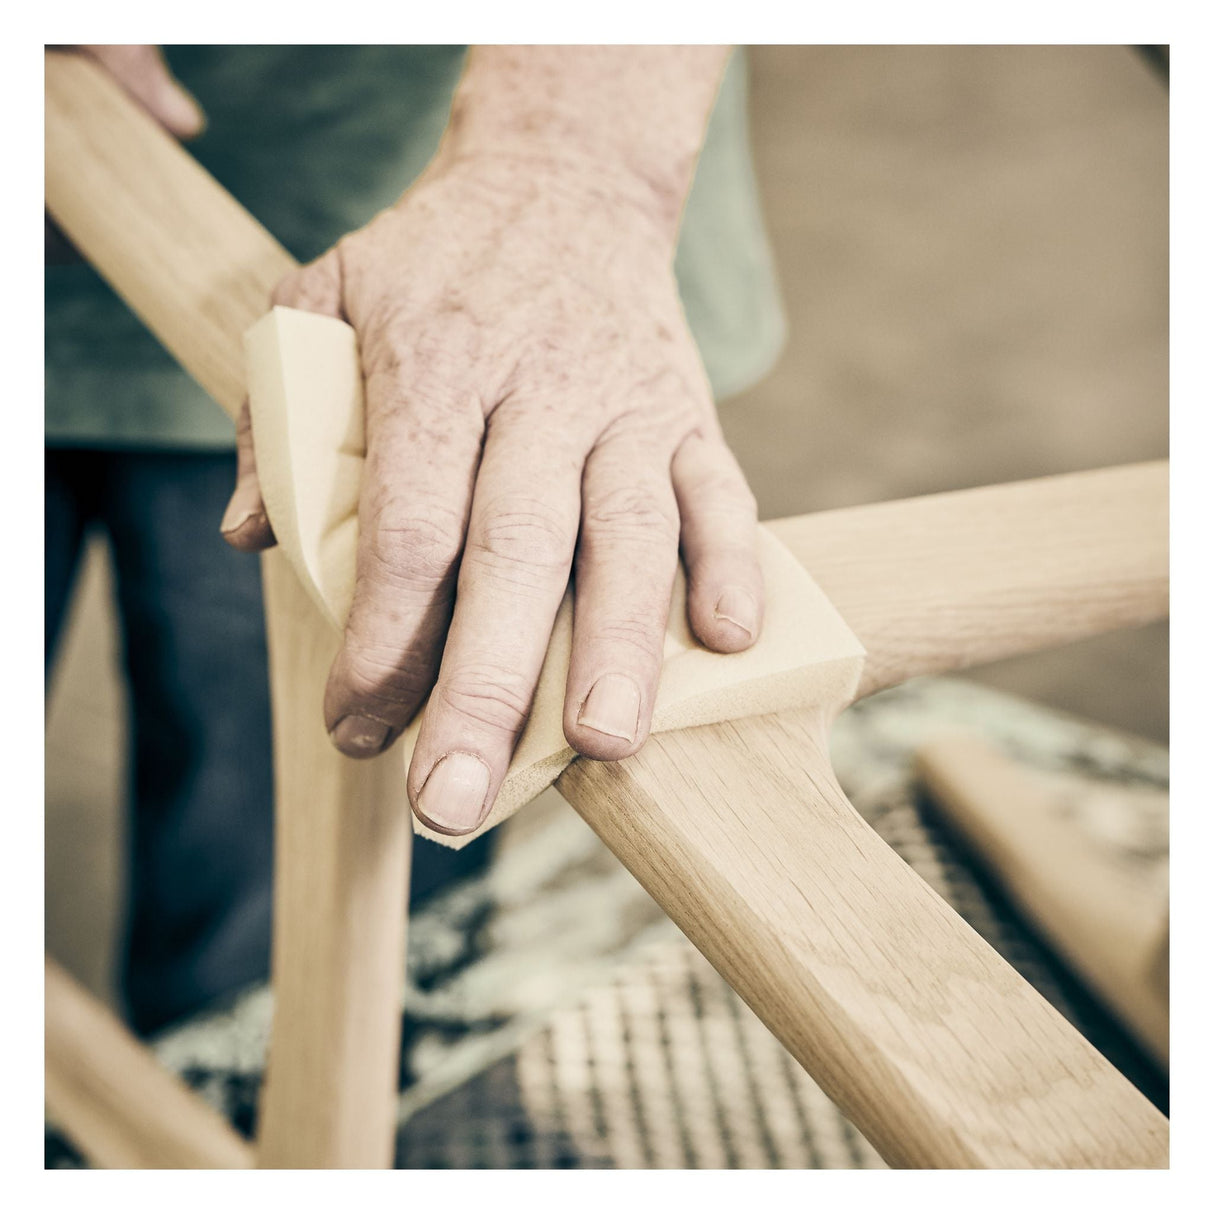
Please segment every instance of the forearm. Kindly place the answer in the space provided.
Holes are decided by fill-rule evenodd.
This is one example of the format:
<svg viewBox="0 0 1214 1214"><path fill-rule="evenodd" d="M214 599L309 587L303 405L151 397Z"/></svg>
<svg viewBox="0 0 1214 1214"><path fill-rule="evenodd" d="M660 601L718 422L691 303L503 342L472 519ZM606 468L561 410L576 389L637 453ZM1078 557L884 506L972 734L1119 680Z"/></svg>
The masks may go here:
<svg viewBox="0 0 1214 1214"><path fill-rule="evenodd" d="M729 55L729 47L474 46L455 96L439 160L484 155L514 157L550 168L599 177L607 189L620 191L650 213L673 240L718 86Z"/></svg>

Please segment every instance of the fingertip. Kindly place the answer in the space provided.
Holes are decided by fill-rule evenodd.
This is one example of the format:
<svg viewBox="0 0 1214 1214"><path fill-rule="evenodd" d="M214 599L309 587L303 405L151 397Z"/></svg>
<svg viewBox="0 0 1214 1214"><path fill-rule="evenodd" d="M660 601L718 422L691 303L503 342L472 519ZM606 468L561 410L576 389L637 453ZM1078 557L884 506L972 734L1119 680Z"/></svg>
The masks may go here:
<svg viewBox="0 0 1214 1214"><path fill-rule="evenodd" d="M423 824L436 832L451 836L467 835L478 829L488 816L493 803L490 793L497 782L486 759L470 751L453 750L441 755L411 799L414 813Z"/></svg>
<svg viewBox="0 0 1214 1214"><path fill-rule="evenodd" d="M434 833L453 838L460 838L470 834L477 829L479 822L473 825L462 825L456 826L429 818L424 811L414 804L412 810L414 817L425 827Z"/></svg>
<svg viewBox="0 0 1214 1214"><path fill-rule="evenodd" d="M197 100L174 79L166 74L148 84L145 93L147 107L166 130L179 140L196 139L206 128L206 116Z"/></svg>
<svg viewBox="0 0 1214 1214"><path fill-rule="evenodd" d="M757 639L762 627L762 608L758 597L746 588L736 585L727 585L705 594L698 594L689 602L689 624L699 640L712 651L725 654L741 652L751 647Z"/></svg>
<svg viewBox="0 0 1214 1214"><path fill-rule="evenodd" d="M756 638L746 629L732 622L718 619L714 619L694 629L699 640L711 651L722 654L730 654L743 652L752 646Z"/></svg>
<svg viewBox="0 0 1214 1214"><path fill-rule="evenodd" d="M630 756L638 751L649 733L649 722L642 708L644 701L638 681L630 675L612 672L602 675L584 692L570 696L566 705L564 733L568 742L580 756L600 761L616 761Z"/></svg>
<svg viewBox="0 0 1214 1214"><path fill-rule="evenodd" d="M633 738L621 738L575 722L564 729L566 740L579 756L597 761L618 761L629 757L639 750L648 736L648 731Z"/></svg>
<svg viewBox="0 0 1214 1214"><path fill-rule="evenodd" d="M340 719L330 732L330 739L338 751L350 758L363 759L376 757L389 747L393 738L393 732L389 724L366 717L352 714Z"/></svg>
<svg viewBox="0 0 1214 1214"><path fill-rule="evenodd" d="M245 511L228 512L221 523L220 531L226 543L235 550L247 553L259 553L276 545L276 538L264 509L253 508Z"/></svg>
<svg viewBox="0 0 1214 1214"><path fill-rule="evenodd" d="M194 99L187 94L179 93L173 96L168 121L171 132L182 140L192 140L201 136L206 130L207 120L204 112Z"/></svg>

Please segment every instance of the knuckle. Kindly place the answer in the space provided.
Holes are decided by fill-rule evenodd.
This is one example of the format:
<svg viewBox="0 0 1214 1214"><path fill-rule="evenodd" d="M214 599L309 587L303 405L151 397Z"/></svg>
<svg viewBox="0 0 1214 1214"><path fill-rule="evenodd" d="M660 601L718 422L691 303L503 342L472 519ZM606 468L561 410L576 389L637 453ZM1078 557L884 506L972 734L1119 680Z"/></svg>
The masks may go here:
<svg viewBox="0 0 1214 1214"><path fill-rule="evenodd" d="M694 486L693 508L701 511L748 515L757 517L757 501L745 478L731 467L719 467L703 473L697 480Z"/></svg>
<svg viewBox="0 0 1214 1214"><path fill-rule="evenodd" d="M436 314L427 324L406 323L398 326L395 334L399 339L410 341L420 365L447 370L453 373L458 367L477 364L485 336L480 325L475 322L459 299L449 297L439 301Z"/></svg>
<svg viewBox="0 0 1214 1214"><path fill-rule="evenodd" d="M330 304L335 293L335 279L334 268L329 258L325 256L315 262L292 271L278 281L271 294L271 304L278 306L288 306L306 310L326 309Z"/></svg>
<svg viewBox="0 0 1214 1214"><path fill-rule="evenodd" d="M647 669L660 659L665 637L665 617L656 615L646 616L637 613L630 616L601 621L594 630L593 641L595 647L603 647L639 656Z"/></svg>
<svg viewBox="0 0 1214 1214"><path fill-rule="evenodd" d="M277 282L271 293L271 303L276 306L291 306L298 297L301 271L293 270Z"/></svg>
<svg viewBox="0 0 1214 1214"><path fill-rule="evenodd" d="M586 501L584 524L586 530L604 535L626 534L632 537L644 535L663 541L672 541L678 535L678 521L674 503L659 496L650 489L637 485L624 484L595 494Z"/></svg>
<svg viewBox="0 0 1214 1214"><path fill-rule="evenodd" d="M434 587L450 578L459 560L463 542L462 527L453 517L441 517L436 513L421 513L398 502L389 502L377 512L372 525L370 553L375 573L395 582Z"/></svg>
<svg viewBox="0 0 1214 1214"><path fill-rule="evenodd" d="M467 384L470 370L476 363L477 348L465 325L450 322L423 322L403 308L384 307L367 327L363 352L363 366L366 375L384 381L408 384L410 395L433 396L440 400Z"/></svg>
<svg viewBox="0 0 1214 1214"><path fill-rule="evenodd" d="M408 331L402 327L390 324L382 324L369 327L363 344L362 361L365 376L369 380L376 378L394 381L413 379L418 362Z"/></svg>
<svg viewBox="0 0 1214 1214"><path fill-rule="evenodd" d="M393 717L418 705L428 692L433 671L433 662L428 655L420 655L411 651L401 652L382 645L362 643L350 636L340 671L339 684L349 697L360 703L374 705L381 715Z"/></svg>
<svg viewBox="0 0 1214 1214"><path fill-rule="evenodd" d="M489 508L474 538L470 535L470 546L483 560L507 566L517 566L546 571L561 570L570 563L573 544L572 528L556 511L537 502L525 503L512 502Z"/></svg>
<svg viewBox="0 0 1214 1214"><path fill-rule="evenodd" d="M436 692L444 704L459 715L496 731L511 735L519 733L528 716L533 690L517 672L491 663L479 663L460 666L445 678Z"/></svg>

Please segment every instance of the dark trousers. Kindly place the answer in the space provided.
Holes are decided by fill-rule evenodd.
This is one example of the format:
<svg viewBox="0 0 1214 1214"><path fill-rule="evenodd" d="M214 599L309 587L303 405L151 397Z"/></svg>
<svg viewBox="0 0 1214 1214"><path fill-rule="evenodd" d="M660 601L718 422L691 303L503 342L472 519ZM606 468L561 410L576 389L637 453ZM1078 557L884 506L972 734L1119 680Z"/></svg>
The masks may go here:
<svg viewBox="0 0 1214 1214"><path fill-rule="evenodd" d="M272 793L270 716L259 562L226 546L217 527L234 479L234 454L224 453L53 449L46 452L45 634L47 667L51 664L87 529L103 528L111 545L131 714L132 818L120 986L133 1028L147 1034L268 975L272 862ZM458 854L419 839L414 853L413 904L452 879L484 868L489 844L481 839Z"/></svg>

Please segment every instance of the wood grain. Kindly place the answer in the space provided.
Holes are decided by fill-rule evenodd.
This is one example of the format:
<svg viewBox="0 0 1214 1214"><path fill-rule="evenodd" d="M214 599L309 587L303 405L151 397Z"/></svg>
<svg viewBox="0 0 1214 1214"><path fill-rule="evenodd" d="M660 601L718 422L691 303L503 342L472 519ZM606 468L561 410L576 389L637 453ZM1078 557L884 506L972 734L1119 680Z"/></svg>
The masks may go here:
<svg viewBox="0 0 1214 1214"><path fill-rule="evenodd" d="M825 758L825 734L836 704L820 712L702 727L653 739L637 757L616 765L576 763L560 787L663 906L891 1161L926 1166L1161 1166L1166 1160L1166 1122L871 833L839 792ZM331 1164L385 1161L385 1086L390 1080L388 1010L396 1008L402 853L408 842L396 790L380 788L375 768L346 764L319 734L320 674L336 638L314 626L299 588L272 556L266 564L280 778L275 977L279 1001L266 1102L265 1163ZM787 520L776 526L872 653L861 691L871 691L914 673L953 668L1156 617L1166 609L1166 547L1159 530L1166 472L1156 466ZM263 311L271 284L292 262L273 240L88 63L53 55L47 61L48 205L65 230L231 415L244 397L239 335Z"/></svg>
<svg viewBox="0 0 1214 1214"><path fill-rule="evenodd" d="M262 557L269 636L276 792L273 981L275 1005L258 1149L260 1167L390 1167L393 1153L412 817L397 755L390 753L368 762L345 758L330 744L319 709L323 688L341 637L321 616L283 556L275 550Z"/></svg>
<svg viewBox="0 0 1214 1214"><path fill-rule="evenodd" d="M1166 890L1155 888L1084 832L1076 814L1065 812L1059 792L1044 779L1021 767L976 737L954 736L934 739L916 755L916 770L942 816L958 832L1020 910L1113 1011L1150 1054L1166 1068L1169 1060L1169 1005L1167 980L1168 902ZM1090 795L1116 796L1117 790ZM1064 795L1072 799L1077 795L1072 788Z"/></svg>
<svg viewBox="0 0 1214 1214"><path fill-rule="evenodd" d="M275 902L273 956L275 1007L269 1066L262 1107L259 1163L273 1167L387 1167L392 1159L411 820L397 761L355 762L337 752L323 731L320 707L327 671L339 640L276 552L263 558L275 741ZM295 263L264 229L92 62L74 54L46 56L47 206L70 238L231 417L245 400L243 333L268 307L271 289Z"/></svg>
<svg viewBox="0 0 1214 1214"><path fill-rule="evenodd" d="M1159 461L825 512L771 522L771 530L798 556L868 650L860 696L915 676L962 668L1164 618L1168 612L1168 463Z"/></svg>
<svg viewBox="0 0 1214 1214"><path fill-rule="evenodd" d="M268 232L92 60L79 54L48 53L45 58L45 181L47 209L79 249L226 413L235 419L244 398L243 332L266 310L273 287L296 263Z"/></svg>
<svg viewBox="0 0 1214 1214"><path fill-rule="evenodd" d="M836 787L824 753L830 712L748 720L652 738L638 757L614 766L578 761L557 785L678 924L891 1163L936 1167L1166 1167L1168 1122L875 837ZM1168 607L1167 464L1150 463L778 520L770 527L801 559L869 651L858 697L916 675L964 667L1163 617Z"/></svg>
<svg viewBox="0 0 1214 1214"><path fill-rule="evenodd" d="M748 1004L886 1159L895 1166L947 1168L1139 1168L1167 1166L1167 1120L891 850L861 819L834 780L826 751L826 714L799 712L686 730L653 738L637 756L614 765L579 760L558 781L558 788Z"/></svg>
<svg viewBox="0 0 1214 1214"><path fill-rule="evenodd" d="M48 957L45 967L45 1104L90 1161L98 1166L115 1168L250 1168L253 1164L253 1152L220 1115L160 1065L152 1053L135 1039L115 1016Z"/></svg>

